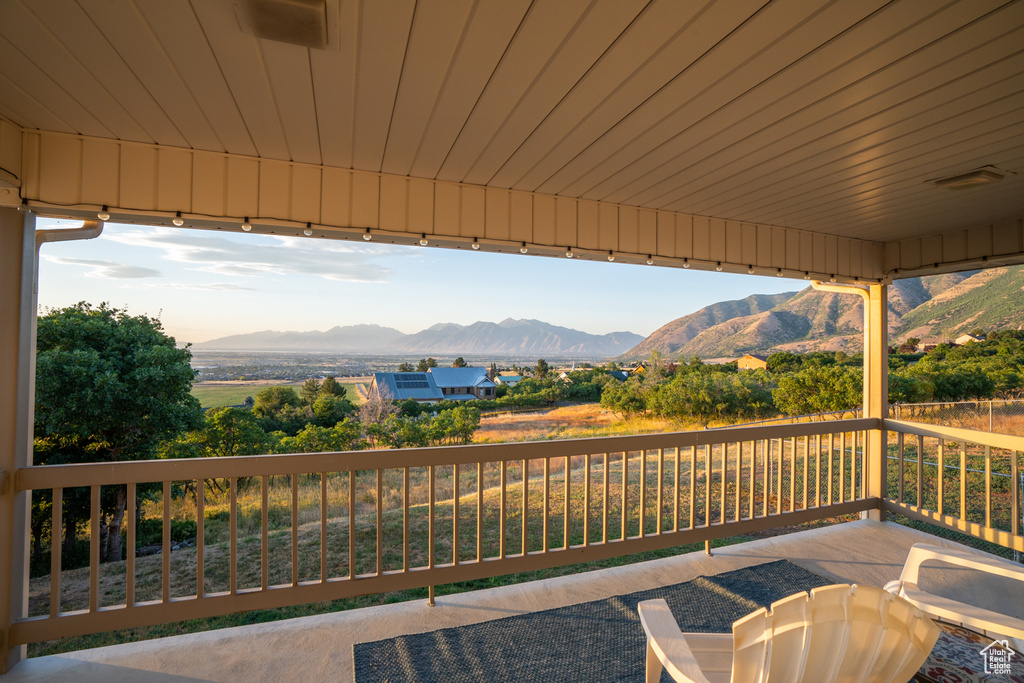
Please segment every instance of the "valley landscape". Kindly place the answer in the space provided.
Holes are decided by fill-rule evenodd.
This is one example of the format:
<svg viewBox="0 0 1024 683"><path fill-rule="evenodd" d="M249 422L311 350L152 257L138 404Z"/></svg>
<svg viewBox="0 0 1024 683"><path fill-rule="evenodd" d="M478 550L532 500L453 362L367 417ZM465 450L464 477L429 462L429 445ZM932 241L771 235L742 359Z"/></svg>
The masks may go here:
<svg viewBox="0 0 1024 683"><path fill-rule="evenodd" d="M718 302L687 315L673 319L646 337L627 331L596 335L536 320L507 319L497 323L479 321L469 325L440 323L413 334L371 324L336 326L325 331L264 331L230 336L192 344L200 379L212 379L211 360L219 358L226 366L248 366L251 378L284 379L297 377L296 364L303 366L301 377L329 372L339 376L351 376L392 369L400 363L432 355L442 362L460 355L473 363L522 363L542 357L559 362L643 361L655 350L667 358L729 359L749 353L836 351L860 352L863 320L860 297L820 291L807 287L798 291L768 295L755 294L740 300ZM1024 325L1024 267L1008 267L895 281L889 288L889 332L891 344L913 337L925 343L938 343L974 329L1021 329ZM291 354L290 358L253 354Z"/></svg>

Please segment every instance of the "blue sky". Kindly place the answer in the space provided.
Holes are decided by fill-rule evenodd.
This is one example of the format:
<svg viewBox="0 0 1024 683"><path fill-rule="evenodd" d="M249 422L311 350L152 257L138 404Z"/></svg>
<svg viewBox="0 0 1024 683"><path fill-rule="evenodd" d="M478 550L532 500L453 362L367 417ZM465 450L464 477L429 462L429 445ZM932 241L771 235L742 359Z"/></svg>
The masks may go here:
<svg viewBox="0 0 1024 683"><path fill-rule="evenodd" d="M105 301L132 312L160 318L166 331L180 342L200 342L227 335L266 330L325 330L337 325L374 323L411 333L442 322L466 323L530 317L595 334L626 330L646 336L669 321L717 301L742 298L751 294L795 291L806 286L803 281L634 265L367 243L362 241L333 241L228 232L107 224L100 239L44 244L40 254L39 301L41 308L63 307L83 300L95 304Z"/></svg>

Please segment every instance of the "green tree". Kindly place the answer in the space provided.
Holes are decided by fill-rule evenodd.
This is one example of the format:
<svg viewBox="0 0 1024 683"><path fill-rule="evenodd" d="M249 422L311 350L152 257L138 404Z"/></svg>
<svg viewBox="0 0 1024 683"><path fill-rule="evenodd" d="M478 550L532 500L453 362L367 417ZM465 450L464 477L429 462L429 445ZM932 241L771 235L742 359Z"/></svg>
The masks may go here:
<svg viewBox="0 0 1024 683"><path fill-rule="evenodd" d="M550 369L549 365L545 359L541 358L542 359L538 359L537 363L534 369L534 373L537 378L541 378L545 377L548 373Z"/></svg>
<svg viewBox="0 0 1024 683"><path fill-rule="evenodd" d="M347 395L347 391L345 387L338 382L334 377L326 377L323 381L320 387L319 394L320 396L329 395L335 396L341 399L345 399Z"/></svg>
<svg viewBox="0 0 1024 683"><path fill-rule="evenodd" d="M305 381L301 390L301 404L311 408L319 395L321 384L319 380L315 378L308 378Z"/></svg>
<svg viewBox="0 0 1024 683"><path fill-rule="evenodd" d="M416 367L416 371L421 372L427 372L430 367L426 359L420 359Z"/></svg>
<svg viewBox="0 0 1024 683"><path fill-rule="evenodd" d="M398 367L397 372L412 372L416 371L415 367L411 363L407 362L402 362Z"/></svg>
<svg viewBox="0 0 1024 683"><path fill-rule="evenodd" d="M863 372L857 367L832 365L830 366L810 366L800 371L781 376L778 381L778 387L773 392L774 401L779 410L790 415L796 415L847 410L854 409L862 404Z"/></svg>
<svg viewBox="0 0 1024 683"><path fill-rule="evenodd" d="M291 435L296 434L308 421L305 415L301 410L302 402L299 396L292 387L278 385L268 387L257 394L252 412L259 421L260 425L266 432L283 431Z"/></svg>
<svg viewBox="0 0 1024 683"><path fill-rule="evenodd" d="M462 356L455 358L451 366L457 368L467 367L467 363Z"/></svg>
<svg viewBox="0 0 1024 683"><path fill-rule="evenodd" d="M190 366L190 349L176 347L175 340L164 333L159 319L129 315L126 309L114 309L103 303L98 308L84 302L66 308L49 311L38 320L35 426L35 464L51 464L152 459L159 456L159 444L203 423L199 401L190 394L194 373ZM101 555L108 560L121 560L123 553L120 531L127 503L126 486L105 487L101 503ZM77 526L88 515L87 490L65 490L65 548L74 543ZM50 535L58 538L59 530Z"/></svg>
<svg viewBox="0 0 1024 683"><path fill-rule="evenodd" d="M349 400L330 394L319 395L312 407L313 417L313 423L322 427L331 427L343 420L355 411L355 407Z"/></svg>

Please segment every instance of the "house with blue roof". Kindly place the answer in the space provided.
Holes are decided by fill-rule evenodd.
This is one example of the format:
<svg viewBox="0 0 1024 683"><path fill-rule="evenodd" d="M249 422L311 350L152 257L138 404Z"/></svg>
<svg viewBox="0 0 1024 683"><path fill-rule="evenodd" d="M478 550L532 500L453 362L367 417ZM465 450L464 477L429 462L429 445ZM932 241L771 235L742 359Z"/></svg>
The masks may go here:
<svg viewBox="0 0 1024 683"><path fill-rule="evenodd" d="M440 389L446 400L459 400L492 399L496 398L496 384L487 375L487 369L482 367L452 367L448 368L432 367L429 372L436 386Z"/></svg>
<svg viewBox="0 0 1024 683"><path fill-rule="evenodd" d="M496 398L496 384L487 377L487 369L480 367L446 368L433 367L427 372L404 372L374 373L367 394L371 399L378 396L400 401L412 400L423 403L434 403L445 400L461 400L492 399Z"/></svg>

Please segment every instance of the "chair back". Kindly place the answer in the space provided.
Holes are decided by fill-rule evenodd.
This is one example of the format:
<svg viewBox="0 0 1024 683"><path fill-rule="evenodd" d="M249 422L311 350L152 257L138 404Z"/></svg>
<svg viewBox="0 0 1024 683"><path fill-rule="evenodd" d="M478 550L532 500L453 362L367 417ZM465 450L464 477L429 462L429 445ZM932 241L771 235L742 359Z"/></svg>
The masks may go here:
<svg viewBox="0 0 1024 683"><path fill-rule="evenodd" d="M751 682L824 683L830 681L906 682L915 674L929 654L939 635L938 627L907 601L879 588L842 584L837 584L793 595L772 604L770 611L763 608L733 623L733 656L732 683Z"/></svg>

